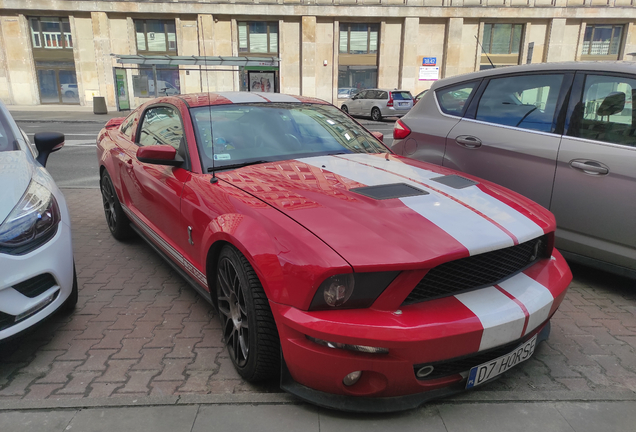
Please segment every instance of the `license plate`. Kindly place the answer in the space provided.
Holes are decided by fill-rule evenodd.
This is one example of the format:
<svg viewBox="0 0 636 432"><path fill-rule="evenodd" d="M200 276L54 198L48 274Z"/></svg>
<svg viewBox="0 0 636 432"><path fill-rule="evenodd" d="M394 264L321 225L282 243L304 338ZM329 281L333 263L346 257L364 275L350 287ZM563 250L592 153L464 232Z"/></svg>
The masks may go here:
<svg viewBox="0 0 636 432"><path fill-rule="evenodd" d="M503 373L522 362L526 361L533 355L536 344L537 336L535 336L511 352L500 357L472 368L468 377L466 388L471 388L479 385Z"/></svg>
<svg viewBox="0 0 636 432"><path fill-rule="evenodd" d="M407 103L399 103L399 106L406 106L409 104Z"/></svg>

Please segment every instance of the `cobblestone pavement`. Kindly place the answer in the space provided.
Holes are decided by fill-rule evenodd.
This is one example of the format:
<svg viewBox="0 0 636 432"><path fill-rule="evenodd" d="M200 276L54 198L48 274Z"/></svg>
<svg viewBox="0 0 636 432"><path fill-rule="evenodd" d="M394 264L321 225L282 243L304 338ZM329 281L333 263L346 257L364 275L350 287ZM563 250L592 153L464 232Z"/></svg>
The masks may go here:
<svg viewBox="0 0 636 432"><path fill-rule="evenodd" d="M280 393L276 383L256 386L243 382L235 371L223 346L218 318L209 304L199 296L155 253L140 238L120 243L111 237L104 220L99 189L65 189L65 193L72 217L75 256L80 292L78 307L71 316L56 316L25 337L0 347L0 405L21 402L72 399L90 405L90 399L151 400L154 396L190 397L213 394L219 400L257 400L259 395ZM573 267L575 279L562 306L553 319L551 339L539 346L534 357L495 382L457 397L452 400L604 400L613 399L636 400L636 282L580 267Z"/></svg>

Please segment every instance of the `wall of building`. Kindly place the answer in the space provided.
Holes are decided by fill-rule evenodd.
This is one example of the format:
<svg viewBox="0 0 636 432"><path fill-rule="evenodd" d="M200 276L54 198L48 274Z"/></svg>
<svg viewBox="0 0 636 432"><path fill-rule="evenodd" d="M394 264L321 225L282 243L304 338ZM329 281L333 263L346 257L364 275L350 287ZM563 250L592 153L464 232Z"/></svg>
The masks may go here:
<svg viewBox="0 0 636 432"><path fill-rule="evenodd" d="M633 60L629 53L636 52L636 30L632 24L636 18L635 0L588 0L349 0L265 0L236 4L232 0L208 2L150 1L102 1L56 0L38 1L0 0L0 99L9 104L36 105L40 103L35 66L31 54L31 38L27 17L51 15L69 17L74 44L73 53L77 75L80 105L91 105L93 96L104 96L110 108L115 106L113 68L118 66L111 54L136 54L136 37L133 19L175 19L179 55L238 56L237 22L246 21L279 21L280 92L313 96L337 103L339 23L380 23L378 66L378 87L409 89L414 94L430 87L433 82L418 79L423 57L435 57L440 68L440 78L471 72L479 69L482 54L476 38L483 38L483 23L524 23L523 45L518 63L526 63L528 42L534 42L532 63L579 60L585 26L591 24L623 24L625 28L621 59ZM200 72L189 67L179 71L181 92L240 90L238 68L216 67L214 72ZM133 106L146 100L134 98ZM129 89L133 88L129 72Z"/></svg>

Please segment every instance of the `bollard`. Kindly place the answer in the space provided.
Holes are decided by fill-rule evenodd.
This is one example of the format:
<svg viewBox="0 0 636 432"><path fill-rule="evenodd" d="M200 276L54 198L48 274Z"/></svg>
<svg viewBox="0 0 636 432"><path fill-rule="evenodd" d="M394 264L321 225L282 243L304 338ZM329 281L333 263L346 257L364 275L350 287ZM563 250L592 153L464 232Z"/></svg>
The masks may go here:
<svg viewBox="0 0 636 432"><path fill-rule="evenodd" d="M108 112L106 104L105 97L93 97L93 106L94 114L108 114Z"/></svg>

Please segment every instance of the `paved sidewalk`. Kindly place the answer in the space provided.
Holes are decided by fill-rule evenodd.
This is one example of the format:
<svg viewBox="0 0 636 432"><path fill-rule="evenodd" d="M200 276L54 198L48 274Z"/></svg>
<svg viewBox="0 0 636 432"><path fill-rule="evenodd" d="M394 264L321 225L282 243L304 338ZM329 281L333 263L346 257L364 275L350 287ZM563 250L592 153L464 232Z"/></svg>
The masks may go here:
<svg viewBox="0 0 636 432"><path fill-rule="evenodd" d="M123 111L119 112L110 108L107 114L94 114L92 106L66 105L38 105L34 106L12 105L6 105L14 119L19 122L49 123L52 122L93 123L105 124L111 118L128 116L131 111Z"/></svg>
<svg viewBox="0 0 636 432"><path fill-rule="evenodd" d="M238 430L322 430L391 428L397 426L407 430L456 431L529 430L527 421L546 426L541 431L634 431L636 406L636 288L633 281L574 266L575 279L563 304L553 319L551 339L538 346L535 356L495 382L408 413L380 416L354 416L313 408L280 391L276 383L257 386L244 382L236 373L223 346L218 318L206 301L201 298L140 239L123 242L114 241L105 225L99 189L64 189L72 217L74 246L80 289L79 305L71 316L58 315L26 337L2 347L0 354L0 431L31 430L16 426L20 420L39 430L106 430L116 423L116 430L204 430L226 430L231 426ZM597 427L590 417L606 421L612 428Z"/></svg>

